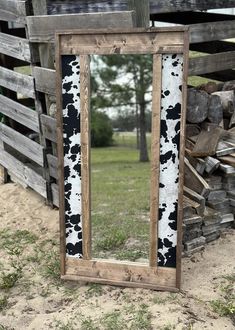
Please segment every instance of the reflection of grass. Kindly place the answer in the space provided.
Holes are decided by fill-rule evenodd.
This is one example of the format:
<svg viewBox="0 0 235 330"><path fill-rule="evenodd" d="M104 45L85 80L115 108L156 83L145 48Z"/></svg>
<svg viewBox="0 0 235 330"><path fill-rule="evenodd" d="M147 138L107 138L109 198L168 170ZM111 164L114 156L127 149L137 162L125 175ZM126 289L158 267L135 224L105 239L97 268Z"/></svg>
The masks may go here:
<svg viewBox="0 0 235 330"><path fill-rule="evenodd" d="M123 245L127 239L132 239L142 242L142 246L148 250L148 246L145 246L149 236L149 226L148 222L149 216L149 195L150 173L150 163L138 163L138 151L131 148L112 147L108 148L92 149L92 156L92 218L94 246L106 250L113 250ZM95 254L97 257L97 252L95 248Z"/></svg>
<svg viewBox="0 0 235 330"><path fill-rule="evenodd" d="M115 132L113 136L114 144L115 145L132 148L136 148L137 146L137 140L136 133L134 132ZM151 133L146 133L147 143L149 151L150 149L151 137Z"/></svg>

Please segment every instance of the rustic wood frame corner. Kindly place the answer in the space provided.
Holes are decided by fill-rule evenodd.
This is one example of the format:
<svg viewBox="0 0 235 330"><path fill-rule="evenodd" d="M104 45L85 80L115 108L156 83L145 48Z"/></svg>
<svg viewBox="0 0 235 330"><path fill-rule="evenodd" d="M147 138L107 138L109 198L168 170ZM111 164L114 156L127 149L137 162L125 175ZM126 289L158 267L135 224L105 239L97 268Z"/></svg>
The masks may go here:
<svg viewBox="0 0 235 330"><path fill-rule="evenodd" d="M188 49L189 45L187 28L181 27L172 28L135 29L123 30L86 30L57 32L56 36L57 96L57 124L60 200L61 278L67 280L76 280L115 285L173 291L177 292L180 288L181 278L182 213L183 196L184 138L188 57ZM150 208L150 242L149 265L137 263L92 259L91 252L91 220L90 197L90 136L89 131L90 121L89 116L90 102L89 98L90 88L90 74L89 55L99 55L122 54L153 54L153 73L151 171Z"/></svg>

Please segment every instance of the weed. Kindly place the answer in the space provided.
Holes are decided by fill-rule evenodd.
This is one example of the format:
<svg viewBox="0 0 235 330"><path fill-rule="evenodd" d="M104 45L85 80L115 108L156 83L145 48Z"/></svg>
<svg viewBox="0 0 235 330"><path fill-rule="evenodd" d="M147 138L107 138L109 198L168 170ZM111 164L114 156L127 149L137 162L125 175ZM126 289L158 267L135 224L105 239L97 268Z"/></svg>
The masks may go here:
<svg viewBox="0 0 235 330"><path fill-rule="evenodd" d="M92 321L91 317L87 317L89 318L84 318L82 321L81 326L81 330L99 330L99 328L95 325L93 319Z"/></svg>
<svg viewBox="0 0 235 330"><path fill-rule="evenodd" d="M77 328L73 321L72 320L65 322L64 322L60 320L55 320L54 322L54 326L56 330L77 330Z"/></svg>
<svg viewBox="0 0 235 330"><path fill-rule="evenodd" d="M114 228L108 232L104 234L104 238L97 241L96 243L96 247L100 250L104 250L106 251L114 249L119 247L123 245L127 239L128 237L126 233L118 228Z"/></svg>
<svg viewBox="0 0 235 330"><path fill-rule="evenodd" d="M95 296L99 296L103 294L103 287L100 285L95 283L91 283L90 285L89 283L89 287L87 291L86 292L86 296L87 298Z"/></svg>
<svg viewBox="0 0 235 330"><path fill-rule="evenodd" d="M125 323L121 316L121 313L117 311L113 311L115 312L112 312L105 314L101 321L102 325L103 326L105 330L121 330L125 329Z"/></svg>
<svg viewBox="0 0 235 330"><path fill-rule="evenodd" d="M230 316L234 314L235 314L235 304L231 301L227 301L220 299L216 300L214 300L210 302L210 304L213 310L221 316Z"/></svg>
<svg viewBox="0 0 235 330"><path fill-rule="evenodd" d="M60 267L59 254L55 251L52 250L47 253L45 257L45 261L44 268L43 272L45 276L52 279L56 281L59 281L60 279Z"/></svg>
<svg viewBox="0 0 235 330"><path fill-rule="evenodd" d="M148 310L148 306L144 304L141 304L138 310L135 312L132 324L130 330L134 330L138 329L145 330L150 330L152 329L151 322L152 315L151 314Z"/></svg>
<svg viewBox="0 0 235 330"><path fill-rule="evenodd" d="M117 259L121 260L125 260L134 261L140 258L144 258L148 256L143 252L145 251L135 250L122 250L116 254L117 258Z"/></svg>
<svg viewBox="0 0 235 330"><path fill-rule="evenodd" d="M38 237L34 234L26 230L17 230L13 232L8 229L4 229L0 231L0 248L2 248L6 250L11 254L13 253L14 255L22 253L23 250L27 245L35 243L37 241Z"/></svg>
<svg viewBox="0 0 235 330"><path fill-rule="evenodd" d="M152 300L154 304L160 305L164 305L167 301L167 298L164 298L160 296L156 295L155 295Z"/></svg>
<svg viewBox="0 0 235 330"><path fill-rule="evenodd" d="M2 297L4 298L0 298L0 311L1 311L5 308L7 307L8 301L6 296Z"/></svg>
<svg viewBox="0 0 235 330"><path fill-rule="evenodd" d="M20 268L19 270L12 272L5 274L7 273L3 273L1 276L0 281L0 288L3 289L8 290L13 287L14 287L16 283L22 276L22 271Z"/></svg>
<svg viewBox="0 0 235 330"><path fill-rule="evenodd" d="M175 326L170 324L168 324L163 326L157 329L161 330L174 330L175 328Z"/></svg>

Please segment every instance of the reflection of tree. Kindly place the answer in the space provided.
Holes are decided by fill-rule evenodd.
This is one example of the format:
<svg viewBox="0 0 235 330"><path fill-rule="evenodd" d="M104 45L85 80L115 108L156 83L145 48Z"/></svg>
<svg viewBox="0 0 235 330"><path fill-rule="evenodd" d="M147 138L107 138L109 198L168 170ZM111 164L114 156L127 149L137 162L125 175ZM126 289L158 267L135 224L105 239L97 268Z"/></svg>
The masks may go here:
<svg viewBox="0 0 235 330"><path fill-rule="evenodd" d="M130 109L130 106L134 106L136 117L136 122L140 123L136 127L138 131L139 127L139 142L140 152L139 159L141 162L145 162L149 160L147 147L146 132L146 114L147 106L150 102L150 99L147 95L151 93L152 77L152 57L148 55L110 55L93 59L94 73L92 79L92 109L111 108L118 108L125 107L125 109Z"/></svg>

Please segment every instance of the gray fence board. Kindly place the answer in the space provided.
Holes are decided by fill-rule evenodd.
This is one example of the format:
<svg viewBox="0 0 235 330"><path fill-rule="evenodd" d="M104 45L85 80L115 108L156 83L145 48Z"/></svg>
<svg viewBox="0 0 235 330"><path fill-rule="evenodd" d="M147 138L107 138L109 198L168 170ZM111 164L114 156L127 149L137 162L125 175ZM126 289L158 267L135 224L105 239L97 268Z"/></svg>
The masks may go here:
<svg viewBox="0 0 235 330"><path fill-rule="evenodd" d="M19 59L27 62L31 62L31 57L30 48L28 40L3 33L0 33L0 53Z"/></svg>
<svg viewBox="0 0 235 330"><path fill-rule="evenodd" d="M35 79L36 89L36 90L47 94L54 95L56 94L56 75L55 70L39 67L34 67L33 71L33 75Z"/></svg>
<svg viewBox="0 0 235 330"><path fill-rule="evenodd" d="M227 52L210 55L197 57L195 58L191 58L189 61L189 75L197 75L209 73L226 70L227 69L235 68L235 51L230 51L232 52Z"/></svg>
<svg viewBox="0 0 235 330"><path fill-rule="evenodd" d="M2 123L0 123L0 139L4 142L24 155L41 166L43 167L44 165L43 147L39 144L26 137L18 132Z"/></svg>
<svg viewBox="0 0 235 330"><path fill-rule="evenodd" d="M39 132L39 122L37 113L31 109L30 109L25 106L6 97L2 95L0 95L0 112L27 127L31 129L36 132Z"/></svg>
<svg viewBox="0 0 235 330"><path fill-rule="evenodd" d="M118 28L116 27L128 28L133 27L135 23L135 16L133 11L128 11L124 12L114 12L87 14L72 14L68 15L42 16L31 16L27 17L27 22L30 42L53 42L56 29L57 30L83 29L110 28Z"/></svg>
<svg viewBox="0 0 235 330"><path fill-rule="evenodd" d="M44 178L29 167L21 162L13 156L3 150L0 150L0 164L5 168L11 172L23 182L41 195L46 198L47 196L46 181Z"/></svg>
<svg viewBox="0 0 235 330"><path fill-rule="evenodd" d="M47 115L42 114L40 117L42 130L43 134L46 139L48 139L53 142L57 142L56 129L56 119L53 118Z"/></svg>
<svg viewBox="0 0 235 330"><path fill-rule="evenodd" d="M47 155L47 160L49 168L50 176L56 179L58 179L58 159L57 157L50 154Z"/></svg>
<svg viewBox="0 0 235 330"><path fill-rule="evenodd" d="M27 1L13 0L0 0L0 20L7 21L13 21L19 23L25 23L26 9Z"/></svg>
<svg viewBox="0 0 235 330"><path fill-rule="evenodd" d="M35 98L34 81L33 77L26 75L7 69L3 67L0 67L0 86L4 87L21 94L26 97Z"/></svg>

